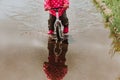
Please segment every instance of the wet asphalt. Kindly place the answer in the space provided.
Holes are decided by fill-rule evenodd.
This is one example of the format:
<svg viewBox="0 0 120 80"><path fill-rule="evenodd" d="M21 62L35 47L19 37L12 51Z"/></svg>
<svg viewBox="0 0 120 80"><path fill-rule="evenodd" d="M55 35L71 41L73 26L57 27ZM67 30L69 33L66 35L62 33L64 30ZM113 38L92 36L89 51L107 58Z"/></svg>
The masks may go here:
<svg viewBox="0 0 120 80"><path fill-rule="evenodd" d="M67 11L67 15L69 19L70 26L70 30L67 44L66 42L58 43L54 41L50 42L50 41L47 34L48 29L47 27L48 13L44 11L43 5L43 1L41 0L14 0L10 1L6 0L1 0L0 3L0 80L47 80L47 76L46 72L50 73L54 75L57 74L59 75L60 73L55 72L55 74L50 72L49 70L45 72L45 63L51 64L62 65L66 66L68 67L63 67L61 71L66 72L63 77L63 80L116 80L120 75L120 56L118 55L114 55L111 59L111 55L109 54L111 47L112 40L109 37L109 30L105 28L104 27L103 19L101 15L97 9L96 11L96 9L92 1L93 0L70 0L70 7ZM56 59L57 58L53 58L53 54L55 50L60 53L61 53L61 57L58 60L56 64ZM56 68L54 70L51 66L49 69L53 69L53 72ZM60 49L56 48L57 44ZM61 63L57 64L59 61Z"/></svg>

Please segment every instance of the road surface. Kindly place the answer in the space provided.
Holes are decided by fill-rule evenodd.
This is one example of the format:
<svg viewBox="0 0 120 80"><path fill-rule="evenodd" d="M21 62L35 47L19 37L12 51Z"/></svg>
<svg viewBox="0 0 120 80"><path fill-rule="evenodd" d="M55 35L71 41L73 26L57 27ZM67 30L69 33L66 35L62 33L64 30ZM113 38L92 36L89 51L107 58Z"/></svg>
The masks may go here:
<svg viewBox="0 0 120 80"><path fill-rule="evenodd" d="M48 61L48 52L49 54L48 45L48 40L47 29L48 31L47 25L48 13L44 11L43 4L43 0L10 0L12 1L6 0L0 0L0 80L47 80L46 74L45 73L43 69L43 63ZM65 74L64 80L116 80L119 76L120 78L120 55L115 55L112 59L109 53L111 46L112 41L113 40L109 39L109 30L104 28L103 18L102 17L100 13L96 9L91 0L70 0L70 7L68 11L67 12L70 24L70 30L69 37L68 41L69 43L67 47L68 48L65 56L66 56L66 60L65 64L68 66L68 70L66 76Z"/></svg>

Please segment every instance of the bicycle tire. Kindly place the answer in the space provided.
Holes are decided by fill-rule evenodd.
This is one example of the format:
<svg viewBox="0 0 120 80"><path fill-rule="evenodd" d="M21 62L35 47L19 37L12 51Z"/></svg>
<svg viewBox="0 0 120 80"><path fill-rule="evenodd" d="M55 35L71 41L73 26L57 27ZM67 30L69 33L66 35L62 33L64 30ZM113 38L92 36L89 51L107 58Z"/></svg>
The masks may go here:
<svg viewBox="0 0 120 80"><path fill-rule="evenodd" d="M58 40L61 40L62 38L62 36L61 25L59 21L56 23L56 35Z"/></svg>

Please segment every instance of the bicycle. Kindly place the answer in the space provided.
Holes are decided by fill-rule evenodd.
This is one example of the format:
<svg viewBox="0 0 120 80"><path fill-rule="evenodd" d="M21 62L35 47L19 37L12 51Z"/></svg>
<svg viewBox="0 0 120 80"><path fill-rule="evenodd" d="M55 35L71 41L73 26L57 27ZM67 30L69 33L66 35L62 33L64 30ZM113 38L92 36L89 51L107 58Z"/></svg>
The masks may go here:
<svg viewBox="0 0 120 80"><path fill-rule="evenodd" d="M59 9L64 8L62 7L59 7L55 8L51 8L50 11L51 9L54 10L56 13L56 20L54 24L55 31L54 32L56 33L50 36L51 37L54 39L60 40L67 39L68 38L68 34L63 34L62 31L61 27L62 25L60 20L59 19L59 11L58 13Z"/></svg>

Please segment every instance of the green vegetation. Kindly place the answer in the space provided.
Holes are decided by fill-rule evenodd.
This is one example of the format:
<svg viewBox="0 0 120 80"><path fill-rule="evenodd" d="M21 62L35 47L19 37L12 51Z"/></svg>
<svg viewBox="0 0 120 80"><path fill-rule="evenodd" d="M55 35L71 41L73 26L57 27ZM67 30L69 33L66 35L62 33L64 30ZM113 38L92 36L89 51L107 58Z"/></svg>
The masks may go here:
<svg viewBox="0 0 120 80"><path fill-rule="evenodd" d="M113 51L116 52L120 52L120 0L102 0L102 2L106 4L108 8L112 10L112 22L108 24L110 25L106 25L109 26L111 34L110 33L110 37L114 38L113 39L113 44L112 42L113 47ZM106 18L106 24L108 20L108 15L107 17L104 13L105 20Z"/></svg>
<svg viewBox="0 0 120 80"><path fill-rule="evenodd" d="M116 27L118 29L117 32L117 33L120 32L120 0L102 0L102 2L105 2L108 7L112 10L113 16L113 22L112 26ZM114 31L114 30L113 29L113 31Z"/></svg>
<svg viewBox="0 0 120 80"><path fill-rule="evenodd" d="M106 9L102 6L103 7L99 6L97 7L101 7L101 10L103 15L105 19L105 25L109 27L111 34L110 32L110 37L114 38L113 39L113 44L112 42L113 48L113 52L120 52L120 0L96 0L99 2L101 1L102 3L106 3L105 4L112 12L112 14L111 15L107 15L104 13L104 9Z"/></svg>

